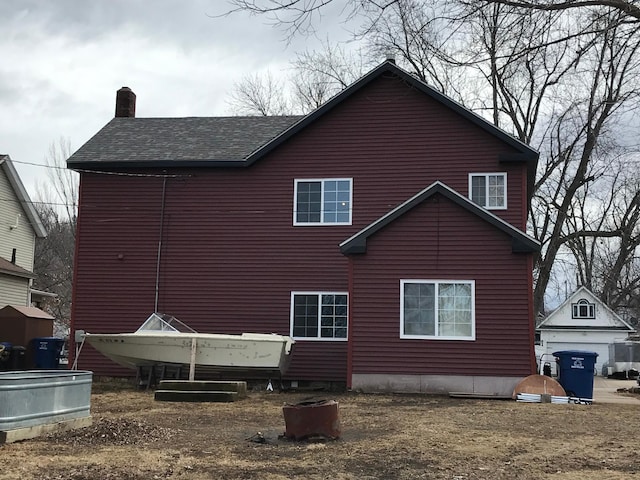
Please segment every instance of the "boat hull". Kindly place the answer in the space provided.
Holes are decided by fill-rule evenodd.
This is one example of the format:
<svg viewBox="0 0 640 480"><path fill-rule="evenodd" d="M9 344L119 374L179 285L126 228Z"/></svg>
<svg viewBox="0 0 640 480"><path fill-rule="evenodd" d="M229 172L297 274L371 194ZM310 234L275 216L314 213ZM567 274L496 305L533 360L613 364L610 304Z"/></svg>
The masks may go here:
<svg viewBox="0 0 640 480"><path fill-rule="evenodd" d="M252 334L232 335L168 332L138 332L117 334L86 334L85 338L88 343L105 356L122 366L135 369L139 367L160 364L194 365L200 367L210 367L217 370L228 370L274 372L284 374L288 366L293 343L290 337L272 334Z"/></svg>

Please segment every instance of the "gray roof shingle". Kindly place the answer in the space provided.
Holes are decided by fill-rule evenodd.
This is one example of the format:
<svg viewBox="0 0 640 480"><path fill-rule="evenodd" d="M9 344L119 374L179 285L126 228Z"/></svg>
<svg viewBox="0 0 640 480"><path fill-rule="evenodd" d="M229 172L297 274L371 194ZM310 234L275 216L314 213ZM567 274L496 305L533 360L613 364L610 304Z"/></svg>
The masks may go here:
<svg viewBox="0 0 640 480"><path fill-rule="evenodd" d="M306 116L254 117L123 118L115 118L67 160L68 168L96 170L100 169L232 166L248 166L273 150L380 76L389 73L398 77L409 85L442 104L514 148L516 153L501 154L500 161L511 162L527 162L529 193L533 191L538 156L538 152L479 116L434 89L390 61L386 61L380 65Z"/></svg>
<svg viewBox="0 0 640 480"><path fill-rule="evenodd" d="M0 257L0 273L21 277L28 278L36 278L35 274L21 267L10 262L10 261Z"/></svg>
<svg viewBox="0 0 640 480"><path fill-rule="evenodd" d="M176 118L144 118L118 117L113 119L108 123L67 160L70 168L86 166L127 166L136 167L170 165L180 164L186 166L214 162L239 162L294 124L302 117L296 116L254 116L250 117L198 117Z"/></svg>

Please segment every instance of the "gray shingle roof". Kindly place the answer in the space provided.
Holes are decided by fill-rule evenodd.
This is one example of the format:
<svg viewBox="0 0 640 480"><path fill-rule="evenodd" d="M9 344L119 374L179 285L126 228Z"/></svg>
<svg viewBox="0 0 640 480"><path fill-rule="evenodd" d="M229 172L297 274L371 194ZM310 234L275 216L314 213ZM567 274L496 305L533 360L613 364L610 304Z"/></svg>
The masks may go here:
<svg viewBox="0 0 640 480"><path fill-rule="evenodd" d="M28 278L36 278L35 274L23 268L12 263L4 258L0 257L0 273L21 277Z"/></svg>
<svg viewBox="0 0 640 480"><path fill-rule="evenodd" d="M87 166L98 167L129 166L134 167L175 165L193 166L211 162L240 162L257 149L267 143L302 118L297 116L253 116L251 117L198 117L176 118L142 118L120 117L113 119L68 159L68 166L72 168Z"/></svg>
<svg viewBox="0 0 640 480"><path fill-rule="evenodd" d="M538 153L530 147L434 89L389 61L385 61L318 108L304 117L269 117L155 118L151 119L122 117L114 119L68 159L67 164L69 168L96 170L100 169L139 168L238 166L248 166L275 149L339 104L380 76L389 73L398 77L409 85L442 104L515 149L515 153L508 153L500 156L500 162L527 162L529 195L533 192Z"/></svg>

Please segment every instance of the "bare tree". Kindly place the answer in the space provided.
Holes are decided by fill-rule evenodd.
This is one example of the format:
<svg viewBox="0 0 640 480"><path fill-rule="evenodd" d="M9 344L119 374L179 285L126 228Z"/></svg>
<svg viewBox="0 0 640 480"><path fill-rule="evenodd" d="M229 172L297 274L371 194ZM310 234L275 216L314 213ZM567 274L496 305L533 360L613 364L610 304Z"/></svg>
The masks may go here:
<svg viewBox="0 0 640 480"><path fill-rule="evenodd" d="M37 240L36 244L34 262L34 272L37 276L33 286L38 289L58 295L53 302L48 302L43 308L54 317L59 325L68 326L70 318L72 294L73 264L75 244L75 233L74 224L61 214L58 207L42 203L36 204L36 209L48 233L47 237Z"/></svg>
<svg viewBox="0 0 640 480"><path fill-rule="evenodd" d="M381 16L393 5L401 0L345 0L338 2L334 0L229 0L233 7L229 14L240 11L244 11L257 15L264 15L273 24L284 28L290 38L297 34L310 34L315 33L316 23L320 21L324 13L331 6L339 3L344 20L349 20L360 14L376 15Z"/></svg>
<svg viewBox="0 0 640 480"><path fill-rule="evenodd" d="M47 171L48 183L39 187L46 192L42 200L57 204L58 207L62 209L67 219L75 226L77 215L79 190L78 186L79 178L78 173L66 168L66 159L72 154L70 139L61 137L57 143L50 143L48 155L45 158L45 163L48 167Z"/></svg>
<svg viewBox="0 0 640 480"><path fill-rule="evenodd" d="M247 11L255 14L268 15L272 21L278 25L286 26L291 34L314 31L314 22L330 4L335 3L335 0L230 0L234 8L231 13L235 11ZM550 0L546 1L516 0L482 0L476 3L496 3L530 10L555 11L597 7L605 7L617 10L626 17L640 20L640 2L636 0ZM403 0L350 0L343 3L345 16L351 17L360 13L375 13L381 17L390 8Z"/></svg>
<svg viewBox="0 0 640 480"><path fill-rule="evenodd" d="M640 3L636 0L564 0L554 1L504 0L483 0L483 3L496 3L513 6L525 9L533 10L556 11L584 8L605 7L617 10L625 17L640 20Z"/></svg>
<svg viewBox="0 0 640 480"><path fill-rule="evenodd" d="M292 108L285 92L285 85L283 81L275 78L268 70L264 75L256 74L244 76L239 82L235 83L234 88L228 103L234 113L241 115L258 115L262 116L277 115L288 115L292 114Z"/></svg>
<svg viewBox="0 0 640 480"><path fill-rule="evenodd" d="M596 192L610 166L603 162L608 148L615 144L614 125L623 119L622 114L628 106L634 104L640 94L638 82L640 71L639 45L640 39L635 30L620 24L617 15L613 14L611 20L613 27L604 34L597 37L590 48L582 53L574 71L564 79L565 87L553 97L556 107L552 113L542 146L545 155L541 163L534 201L532 221L536 235L545 247L538 263L534 300L539 311L544 311L544 293L551 276L555 260L563 248L580 237L592 238L609 238L619 234L619 230L601 222L601 230L593 230L586 224L576 222L581 213L580 202L586 202L588 192ZM601 215L608 213L606 208Z"/></svg>
<svg viewBox="0 0 640 480"><path fill-rule="evenodd" d="M263 75L257 73L243 78L240 82L236 83L228 103L233 113L247 115L279 115L306 114L319 107L362 75L368 65L361 54L346 51L343 47L325 42L321 49L299 53L291 64L291 73L277 80L269 71Z"/></svg>
<svg viewBox="0 0 640 480"><path fill-rule="evenodd" d="M639 28L633 12L638 2L540 2L545 8L522 8L534 2L515 0L438 2L434 0L398 0L389 2L347 1L345 16L364 15L362 36L368 40L372 53L393 52L399 59L399 63L420 78L485 116L524 142L531 144L541 152L538 175L534 188L530 218L531 229L544 246L535 268L534 308L537 314L545 311L545 293L550 284L561 284L552 277L561 268L568 274L572 269L577 271L581 282L591 282L603 298L630 297L620 281L606 283L596 279L628 277L626 284L633 288L637 261L637 235L635 197L622 189L624 165L610 163L611 152L625 149L614 133L629 118L625 113L638 106L640 65L638 56ZM273 20L297 32L331 1L287 2L253 0L235 3L254 13L277 14ZM607 255L598 245L615 248L619 255Z"/></svg>
<svg viewBox="0 0 640 480"><path fill-rule="evenodd" d="M56 301L44 307L56 318L59 324L68 325L71 307L74 251L78 201L78 174L66 168L65 163L71 152L69 139L60 139L57 144L52 143L45 161L48 168L48 183L39 185L35 206L48 233L47 238L37 239L34 260L34 272L38 276L34 284L37 289L57 294Z"/></svg>
<svg viewBox="0 0 640 480"><path fill-rule="evenodd" d="M326 41L320 50L308 51L298 54L292 64L293 74L290 79L296 103L300 112L307 113L318 107L362 76L371 64L366 61L365 57L361 51L354 52L346 50L343 46L332 44Z"/></svg>

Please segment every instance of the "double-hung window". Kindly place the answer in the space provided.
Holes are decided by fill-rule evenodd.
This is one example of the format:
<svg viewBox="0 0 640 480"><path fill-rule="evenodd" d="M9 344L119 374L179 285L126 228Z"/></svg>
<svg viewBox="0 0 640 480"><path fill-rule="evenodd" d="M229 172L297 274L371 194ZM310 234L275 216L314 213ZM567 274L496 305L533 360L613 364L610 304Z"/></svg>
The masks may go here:
<svg viewBox="0 0 640 480"><path fill-rule="evenodd" d="M504 209L507 207L506 194L507 177L506 173L495 173L475 174L469 174L469 196L472 201L477 204L488 209Z"/></svg>
<svg viewBox="0 0 640 480"><path fill-rule="evenodd" d="M295 180L294 217L294 225L351 225L352 179L306 179L304 180Z"/></svg>
<svg viewBox="0 0 640 480"><path fill-rule="evenodd" d="M400 280L400 338L475 340L475 281L463 280Z"/></svg>
<svg viewBox="0 0 640 480"><path fill-rule="evenodd" d="M291 336L296 339L309 340L346 340L348 324L348 294L341 292L291 292Z"/></svg>

